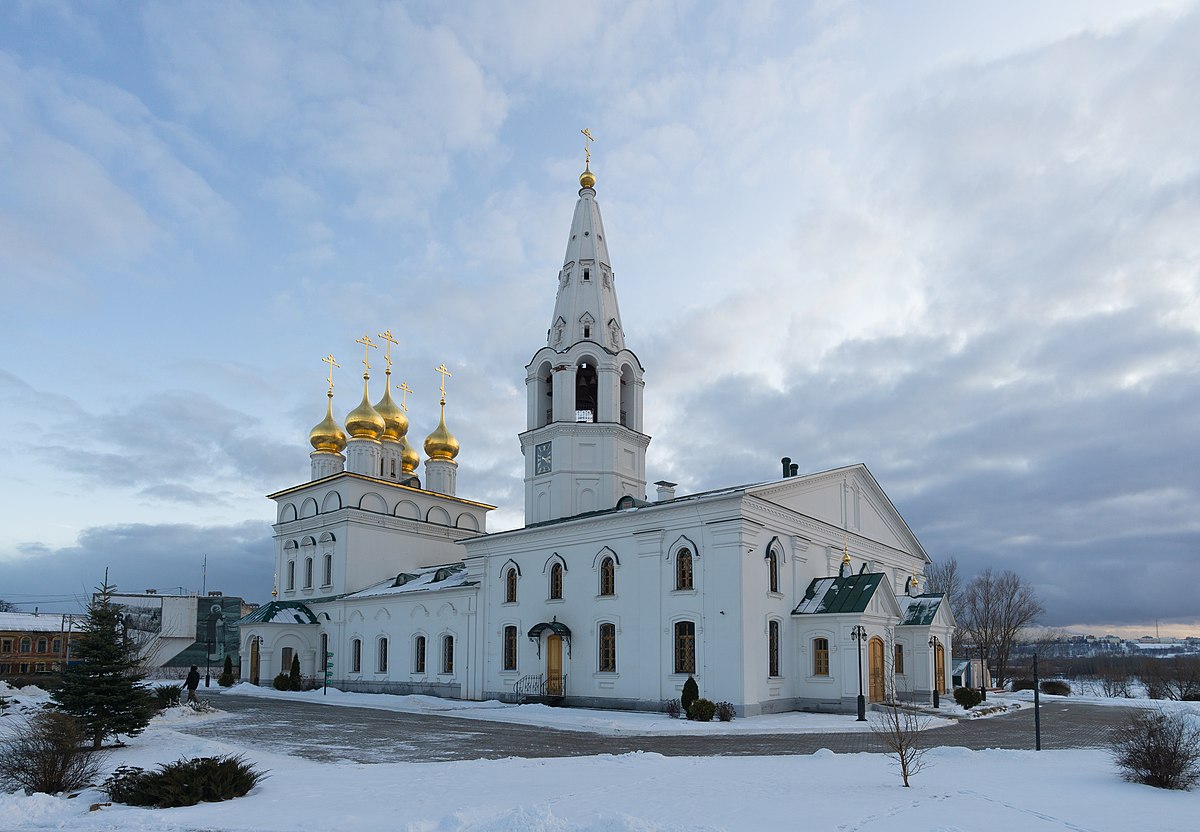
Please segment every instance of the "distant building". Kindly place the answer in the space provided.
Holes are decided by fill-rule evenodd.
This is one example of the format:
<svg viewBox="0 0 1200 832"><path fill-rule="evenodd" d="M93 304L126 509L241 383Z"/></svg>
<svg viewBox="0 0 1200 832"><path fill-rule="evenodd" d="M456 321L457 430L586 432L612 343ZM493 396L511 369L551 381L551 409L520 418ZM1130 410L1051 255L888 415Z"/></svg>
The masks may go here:
<svg viewBox="0 0 1200 832"><path fill-rule="evenodd" d="M77 634L77 626L70 614L48 613L0 612L0 677L59 672L68 659L71 642Z"/></svg>

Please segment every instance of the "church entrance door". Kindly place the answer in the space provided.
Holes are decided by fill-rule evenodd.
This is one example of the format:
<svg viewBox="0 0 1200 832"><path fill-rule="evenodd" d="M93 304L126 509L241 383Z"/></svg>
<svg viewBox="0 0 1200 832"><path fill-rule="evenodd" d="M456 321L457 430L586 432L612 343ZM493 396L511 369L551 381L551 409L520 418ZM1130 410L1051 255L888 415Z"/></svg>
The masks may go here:
<svg viewBox="0 0 1200 832"><path fill-rule="evenodd" d="M943 645L939 643L935 645L935 678L936 688L940 695L947 692L945 679L946 675L945 670L945 653Z"/></svg>
<svg viewBox="0 0 1200 832"><path fill-rule="evenodd" d="M557 635L550 635L547 640L546 696L564 696L562 669L562 638Z"/></svg>
<svg viewBox="0 0 1200 832"><path fill-rule="evenodd" d="M884 644L881 638L873 637L869 643L869 701L873 703L884 701L885 693Z"/></svg>
<svg viewBox="0 0 1200 832"><path fill-rule="evenodd" d="M260 657L259 642L257 638L252 638L251 643L250 670L250 683L256 686L259 684L260 676Z"/></svg>

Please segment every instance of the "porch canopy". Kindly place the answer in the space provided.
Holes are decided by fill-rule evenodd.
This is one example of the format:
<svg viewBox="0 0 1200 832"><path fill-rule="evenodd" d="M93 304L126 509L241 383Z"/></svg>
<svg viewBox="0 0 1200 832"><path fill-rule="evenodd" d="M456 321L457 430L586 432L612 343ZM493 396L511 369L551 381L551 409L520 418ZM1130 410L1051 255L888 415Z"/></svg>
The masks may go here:
<svg viewBox="0 0 1200 832"><path fill-rule="evenodd" d="M572 634L570 628L566 624L553 620L550 622L542 622L535 625L528 630L528 637L538 645L540 655L541 636L548 631L553 635L559 635L567 645L568 649L568 655L570 654Z"/></svg>

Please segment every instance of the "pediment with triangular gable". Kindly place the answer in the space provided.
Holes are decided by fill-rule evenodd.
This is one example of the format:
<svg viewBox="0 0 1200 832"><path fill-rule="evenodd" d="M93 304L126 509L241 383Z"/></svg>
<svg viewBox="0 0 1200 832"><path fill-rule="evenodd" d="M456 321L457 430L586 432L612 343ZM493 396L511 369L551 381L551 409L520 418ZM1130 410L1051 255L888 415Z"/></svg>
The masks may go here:
<svg viewBox="0 0 1200 832"><path fill-rule="evenodd" d="M793 615L803 616L818 615L841 615L877 616L900 619L902 613L896 597L892 591L885 575L881 573L864 573L813 579L808 586L804 597L793 611Z"/></svg>
<svg viewBox="0 0 1200 832"><path fill-rule="evenodd" d="M870 539L928 560L928 556L908 525L864 464L856 464L833 470L788 478L748 488L747 493Z"/></svg>

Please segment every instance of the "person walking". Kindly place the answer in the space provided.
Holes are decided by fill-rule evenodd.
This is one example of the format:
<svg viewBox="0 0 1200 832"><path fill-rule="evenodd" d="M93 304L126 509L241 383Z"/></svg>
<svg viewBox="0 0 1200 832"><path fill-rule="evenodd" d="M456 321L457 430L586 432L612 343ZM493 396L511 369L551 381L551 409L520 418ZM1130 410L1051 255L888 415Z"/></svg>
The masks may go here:
<svg viewBox="0 0 1200 832"><path fill-rule="evenodd" d="M187 692L187 697L186 701L190 703L198 701L196 693L200 680L200 676L197 666L192 665L189 673L186 678L185 685Z"/></svg>

